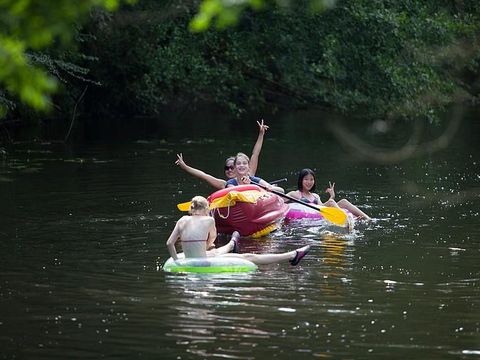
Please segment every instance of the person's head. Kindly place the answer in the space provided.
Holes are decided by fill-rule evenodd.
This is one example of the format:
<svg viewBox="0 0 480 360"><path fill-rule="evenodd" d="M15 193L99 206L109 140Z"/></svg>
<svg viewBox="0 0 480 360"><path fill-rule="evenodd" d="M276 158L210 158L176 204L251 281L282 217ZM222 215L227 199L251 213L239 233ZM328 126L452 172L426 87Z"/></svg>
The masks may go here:
<svg viewBox="0 0 480 360"><path fill-rule="evenodd" d="M239 152L235 157L234 161L235 171L238 176L243 176L248 175L250 170L249 166L249 162L250 160L248 156L246 154Z"/></svg>
<svg viewBox="0 0 480 360"><path fill-rule="evenodd" d="M229 179L234 178L235 176L234 170L235 166L234 165L235 157L229 157L225 160L225 164L224 168L225 172L225 176Z"/></svg>
<svg viewBox="0 0 480 360"><path fill-rule="evenodd" d="M209 211L209 205L207 199L201 196L196 196L192 198L189 212L191 216L192 215L208 215Z"/></svg>
<svg viewBox="0 0 480 360"><path fill-rule="evenodd" d="M300 171L298 178L297 186L300 191L306 190L308 191L315 192L316 187L315 180L315 175L314 171L308 168L305 168Z"/></svg>

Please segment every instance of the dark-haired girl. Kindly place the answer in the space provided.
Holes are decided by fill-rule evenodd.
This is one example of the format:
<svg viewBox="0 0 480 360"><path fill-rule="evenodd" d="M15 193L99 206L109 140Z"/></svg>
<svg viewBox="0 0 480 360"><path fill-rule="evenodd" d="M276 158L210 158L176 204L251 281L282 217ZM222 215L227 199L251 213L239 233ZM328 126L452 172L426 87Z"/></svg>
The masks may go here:
<svg viewBox="0 0 480 360"><path fill-rule="evenodd" d="M289 192L287 195L308 203L325 206L341 208L342 209L347 210L354 216L359 219L363 219L370 220L371 218L356 206L345 199L342 199L337 202L335 200L335 193L334 189L335 183L329 183L329 187L324 191L330 195L329 199L323 203L320 198L320 196L314 191L316 190L315 175L314 171L308 168L305 168L300 171L297 184L297 190Z"/></svg>

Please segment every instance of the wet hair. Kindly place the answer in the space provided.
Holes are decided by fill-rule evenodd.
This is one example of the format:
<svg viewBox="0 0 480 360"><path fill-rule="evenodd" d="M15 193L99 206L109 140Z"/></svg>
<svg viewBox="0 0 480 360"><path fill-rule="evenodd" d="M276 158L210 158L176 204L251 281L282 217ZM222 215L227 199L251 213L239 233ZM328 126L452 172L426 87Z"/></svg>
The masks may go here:
<svg viewBox="0 0 480 360"><path fill-rule="evenodd" d="M249 164L250 160L250 158L244 153L240 152L235 156L234 163L235 164L236 164L239 158L242 157L246 158Z"/></svg>
<svg viewBox="0 0 480 360"><path fill-rule="evenodd" d="M305 168L300 171L298 178L297 186L299 191L302 191L303 189L303 181L304 177L308 175L312 175L314 179L315 182L310 191L313 192L315 192L316 186L315 175L314 171L308 168Z"/></svg>
<svg viewBox="0 0 480 360"><path fill-rule="evenodd" d="M191 214L195 214L200 212L204 212L209 209L209 205L207 199L202 196L196 196L192 198L189 213Z"/></svg>

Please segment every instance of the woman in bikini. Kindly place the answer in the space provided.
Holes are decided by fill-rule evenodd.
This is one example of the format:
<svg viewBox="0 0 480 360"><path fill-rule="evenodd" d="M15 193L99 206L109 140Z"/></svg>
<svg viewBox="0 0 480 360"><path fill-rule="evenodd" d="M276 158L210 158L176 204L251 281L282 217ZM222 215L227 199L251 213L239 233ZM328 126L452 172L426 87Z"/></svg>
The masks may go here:
<svg viewBox="0 0 480 360"><path fill-rule="evenodd" d="M166 244L171 257L176 261L179 257L175 245L177 241L180 241L185 258L202 258L210 256L219 256L240 257L248 260L256 264L269 264L289 261L293 266L297 265L300 261L310 250L310 246L308 245L293 251L277 254L261 254L245 253L241 254L237 253L238 249L239 232L234 232L230 241L225 245L217 249L207 250L208 247L213 245L217 234L214 220L209 214L209 205L207 200L201 196L195 196L191 202L190 215L184 216L178 220Z"/></svg>
<svg viewBox="0 0 480 360"><path fill-rule="evenodd" d="M289 192L287 195L308 203L325 206L341 208L349 211L355 218L370 220L371 218L356 206L352 204L346 199L342 199L337 202L335 200L335 193L334 189L335 183L329 183L329 187L325 190L330 196L328 200L324 203L321 200L319 195L315 191L316 187L315 180L315 174L313 170L307 168L300 171L297 184L297 190Z"/></svg>
<svg viewBox="0 0 480 360"><path fill-rule="evenodd" d="M198 169L192 167L186 164L183 158L183 153L178 153L175 164L188 173L205 181L213 187L217 189L223 189L226 185L227 180L235 177L234 170L234 157L229 157L225 160L224 169L226 180L217 178ZM258 137L253 149L250 162L250 171L253 176L255 174L258 166L259 157L263 143L265 132L269 129L268 125L264 124L264 120L262 118L261 122L257 121L259 128L259 132Z"/></svg>

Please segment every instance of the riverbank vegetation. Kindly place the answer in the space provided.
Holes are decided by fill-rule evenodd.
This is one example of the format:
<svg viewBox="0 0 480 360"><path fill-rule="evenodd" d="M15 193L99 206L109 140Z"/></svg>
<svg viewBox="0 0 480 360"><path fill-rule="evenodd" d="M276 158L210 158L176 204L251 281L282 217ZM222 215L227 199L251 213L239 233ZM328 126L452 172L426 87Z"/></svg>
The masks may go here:
<svg viewBox="0 0 480 360"><path fill-rule="evenodd" d="M143 0L131 5L123 5L115 14L98 9L91 13L89 21L76 30L75 47L51 46L43 53L30 51L29 58L59 80L62 89L52 98L53 110L48 116L49 122L58 123L66 130L78 114L96 121L142 116L154 116L207 106L218 108L239 118L250 112L267 112L308 108L318 108L368 119L386 119L394 117L435 120L443 110L454 102L476 102L479 94L480 52L480 5L476 0L454 1L423 0L389 1L346 0L334 2L334 6L313 12L309 1L292 2L286 7L264 3L255 9L246 7L225 16L237 25L217 27L203 25L191 32L199 6L197 1L174 0L162 2ZM37 123L44 122L47 116L24 106L24 98L7 86L0 95L8 119L33 120Z"/></svg>

